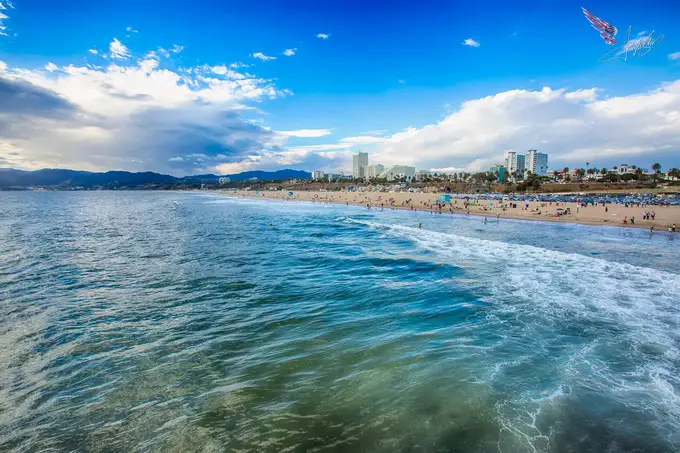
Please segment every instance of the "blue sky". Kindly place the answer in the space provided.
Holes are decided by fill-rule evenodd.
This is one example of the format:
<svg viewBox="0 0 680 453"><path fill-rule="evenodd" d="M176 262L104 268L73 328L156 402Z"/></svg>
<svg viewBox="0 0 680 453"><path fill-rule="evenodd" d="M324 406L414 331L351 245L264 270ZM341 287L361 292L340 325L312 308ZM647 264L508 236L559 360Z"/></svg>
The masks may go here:
<svg viewBox="0 0 680 453"><path fill-rule="evenodd" d="M4 36L0 36L0 76L12 92L27 89L50 109L58 99L69 103L70 111L57 118L52 112L14 108L20 98L0 100L3 123L15 126L0 128L0 165L27 168L50 166L90 169L156 170L178 174L204 171L231 172L256 168L271 169L287 167L333 171L350 169L351 155L359 146L370 151L372 162L416 164L419 168L474 171L499 161L507 150L544 149L556 166L582 166L585 157L602 167L629 161L648 167L652 160L661 160L665 167L680 166L680 84L673 84L680 79L680 2L664 1L645 4L630 1L585 3L559 0L463 2L313 2L309 1L219 2L136 1L60 3L30 0L0 0ZM645 57L600 64L597 59L610 49L583 17L581 6L618 27L621 42L629 25L635 38L642 32L666 35ZM40 137L15 125L31 120L33 114L40 123ZM212 68L232 65L230 73L201 72L200 77L194 68ZM171 85L189 86L193 90L221 90L192 96ZM257 59L258 53L275 59Z"/></svg>

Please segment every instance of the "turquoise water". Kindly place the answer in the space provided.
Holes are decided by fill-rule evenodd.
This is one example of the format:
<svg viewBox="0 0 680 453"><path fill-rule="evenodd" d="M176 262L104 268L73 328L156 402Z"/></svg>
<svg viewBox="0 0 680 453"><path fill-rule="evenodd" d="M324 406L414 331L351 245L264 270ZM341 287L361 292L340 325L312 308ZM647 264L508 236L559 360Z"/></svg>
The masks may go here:
<svg viewBox="0 0 680 453"><path fill-rule="evenodd" d="M484 222L482 218L277 201L237 199L194 193L110 192L50 192L46 193L0 193L0 451L175 452L672 452L680 447L680 238L640 230L505 220Z"/></svg>

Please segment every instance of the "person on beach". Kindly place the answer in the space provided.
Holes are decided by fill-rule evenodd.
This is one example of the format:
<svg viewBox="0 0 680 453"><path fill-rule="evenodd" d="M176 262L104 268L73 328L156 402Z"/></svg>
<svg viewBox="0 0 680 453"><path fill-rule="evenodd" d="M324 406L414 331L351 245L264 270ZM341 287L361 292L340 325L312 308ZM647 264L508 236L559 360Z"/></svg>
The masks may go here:
<svg viewBox="0 0 680 453"><path fill-rule="evenodd" d="M650 234L653 234L654 232L654 226L651 226L650 229Z"/></svg>

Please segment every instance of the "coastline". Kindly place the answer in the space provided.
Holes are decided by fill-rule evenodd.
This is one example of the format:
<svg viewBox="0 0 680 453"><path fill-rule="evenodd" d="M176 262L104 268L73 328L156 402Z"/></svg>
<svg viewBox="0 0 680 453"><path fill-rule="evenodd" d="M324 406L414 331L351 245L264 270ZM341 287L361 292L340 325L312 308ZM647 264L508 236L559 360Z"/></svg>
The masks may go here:
<svg viewBox="0 0 680 453"><path fill-rule="evenodd" d="M451 207L447 204L440 210L435 204L440 194L431 193L385 192L345 192L293 191L293 196L287 196L288 192L272 192L234 191L217 190L209 192L216 195L249 198L278 200L284 202L288 200L303 201L314 203L327 203L342 204L375 208L439 212L443 215L460 214L464 215L487 216L490 220L496 217L519 220L546 221L547 222L648 229L653 225L657 233L667 231L669 225L674 223L680 225L680 206L649 206L643 207L609 204L606 209L600 206L581 207L576 203L556 203L526 202L518 203L516 208L508 207L508 203L482 201L478 204L471 204L464 208L464 201L452 199ZM655 211L655 220L642 220L643 213ZM565 210L569 208L572 214L557 216L558 209ZM635 216L635 223L623 223L624 218L630 219Z"/></svg>

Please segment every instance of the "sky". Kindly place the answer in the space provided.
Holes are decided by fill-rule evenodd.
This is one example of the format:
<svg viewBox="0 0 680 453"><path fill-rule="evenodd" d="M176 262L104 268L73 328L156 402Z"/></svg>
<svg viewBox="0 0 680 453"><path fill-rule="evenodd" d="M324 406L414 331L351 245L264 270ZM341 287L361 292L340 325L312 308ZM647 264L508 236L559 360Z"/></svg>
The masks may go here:
<svg viewBox="0 0 680 453"><path fill-rule="evenodd" d="M195 0L189 3L170 0L99 2L73 0L67 3L38 0L0 0L0 166L20 169L65 168L94 171L118 170L162 172L179 176L206 173L230 174L251 170L301 169L351 173L352 154L361 149L369 153L369 164L408 165L441 172L482 171L502 161L507 151L524 152L532 148L549 154L550 168L635 164L647 169L657 160L666 169L680 166L680 4L677 0L605 2L601 0L441 1L272 1L248 2ZM615 45L608 45L584 17L581 6L618 28ZM607 53L619 59L599 62ZM648 46L634 55L635 44Z"/></svg>

